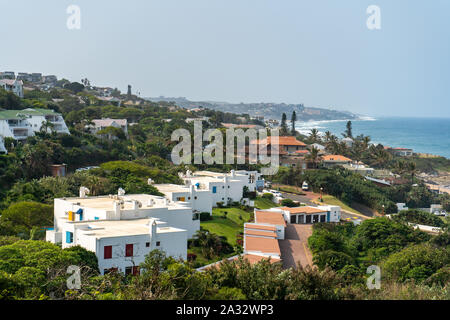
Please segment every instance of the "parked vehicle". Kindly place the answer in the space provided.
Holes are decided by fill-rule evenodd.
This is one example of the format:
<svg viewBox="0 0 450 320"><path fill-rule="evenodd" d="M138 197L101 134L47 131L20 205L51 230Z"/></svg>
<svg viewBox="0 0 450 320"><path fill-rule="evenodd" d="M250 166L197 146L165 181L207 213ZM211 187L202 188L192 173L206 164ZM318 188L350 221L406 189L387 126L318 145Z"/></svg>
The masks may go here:
<svg viewBox="0 0 450 320"><path fill-rule="evenodd" d="M307 182L305 180L302 185L302 190L304 191L308 191L309 190L309 186Z"/></svg>

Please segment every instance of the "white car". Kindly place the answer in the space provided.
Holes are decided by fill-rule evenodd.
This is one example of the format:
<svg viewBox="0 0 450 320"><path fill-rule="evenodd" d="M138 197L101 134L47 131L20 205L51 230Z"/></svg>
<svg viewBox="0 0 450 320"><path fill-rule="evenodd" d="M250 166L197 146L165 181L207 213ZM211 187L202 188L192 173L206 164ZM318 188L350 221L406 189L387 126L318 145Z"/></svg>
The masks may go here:
<svg viewBox="0 0 450 320"><path fill-rule="evenodd" d="M309 190L309 186L307 182L305 182L307 181L303 182L302 186L302 190L304 191L308 191Z"/></svg>

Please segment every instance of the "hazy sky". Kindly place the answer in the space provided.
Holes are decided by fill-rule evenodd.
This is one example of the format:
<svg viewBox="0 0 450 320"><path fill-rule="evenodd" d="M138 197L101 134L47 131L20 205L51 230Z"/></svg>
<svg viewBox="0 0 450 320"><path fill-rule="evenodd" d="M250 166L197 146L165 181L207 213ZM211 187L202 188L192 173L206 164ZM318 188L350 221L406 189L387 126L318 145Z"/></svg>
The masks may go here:
<svg viewBox="0 0 450 320"><path fill-rule="evenodd" d="M374 116L391 115L450 117L450 0L421 1L407 0L344 0L126 0L38 0L0 0L0 70L22 72L40 72L77 81L86 76L95 85L113 86L125 91L128 83L143 96L184 96L194 100L210 100L236 102L272 102L303 103L307 106L330 107ZM69 30L66 26L67 6L77 4L81 10L81 30ZM368 5L379 5L381 12L381 30L369 30L366 25Z"/></svg>

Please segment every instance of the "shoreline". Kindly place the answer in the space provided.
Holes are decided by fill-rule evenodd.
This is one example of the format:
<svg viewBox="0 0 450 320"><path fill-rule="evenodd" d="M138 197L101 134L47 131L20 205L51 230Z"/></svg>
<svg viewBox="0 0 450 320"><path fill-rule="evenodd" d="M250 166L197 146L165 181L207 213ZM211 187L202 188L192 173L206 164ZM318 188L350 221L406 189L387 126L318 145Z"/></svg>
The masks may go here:
<svg viewBox="0 0 450 320"><path fill-rule="evenodd" d="M342 138L336 129L336 125L331 125L331 127L327 124L344 123L351 120L353 124L360 123L357 127L359 133L370 136L372 140L371 143L376 145L379 144L385 146L401 148L412 148L416 156L428 158L434 158L441 157L446 159L450 159L450 157L441 154L436 150L431 150L424 147L423 142L419 140L418 145L414 144L414 141L403 143L401 138L395 141L386 142L381 136L384 134L383 125L380 126L379 132L374 133L369 131L379 131L374 129L374 125L368 125L368 132L364 132L361 123L377 121L383 121L384 118L378 118L367 116L361 116L357 119L324 120L297 121L295 128L300 134L308 136L313 128L319 130L319 136L323 137L326 131L330 131L340 139ZM386 135L393 134L388 131L389 127L386 131ZM388 117L387 119L396 118L394 117ZM344 125L341 132L345 129ZM354 132L355 130L355 126L353 126ZM426 137L425 133L422 137ZM374 135L379 137L374 138Z"/></svg>

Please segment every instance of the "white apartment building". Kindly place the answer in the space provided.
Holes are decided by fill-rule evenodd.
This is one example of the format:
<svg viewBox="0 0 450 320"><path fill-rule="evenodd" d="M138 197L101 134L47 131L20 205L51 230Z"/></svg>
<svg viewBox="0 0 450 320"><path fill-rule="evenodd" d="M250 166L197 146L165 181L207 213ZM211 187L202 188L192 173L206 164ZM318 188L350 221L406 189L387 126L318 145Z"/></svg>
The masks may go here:
<svg viewBox="0 0 450 320"><path fill-rule="evenodd" d="M23 87L23 83L21 80L9 79L0 79L0 87L7 91L9 91L15 94L21 98L25 97L24 96Z"/></svg>
<svg viewBox="0 0 450 320"><path fill-rule="evenodd" d="M247 187L249 191L255 191L258 185L263 185L264 181L261 179L261 175L256 171L243 171L245 170L237 171L231 170L231 173L221 173L206 171L199 171L192 173L188 170L185 175L181 174L180 176L188 187L192 185L195 186L195 190L210 190L212 197L212 205L213 207L217 206L217 203L223 202L225 205L230 202L240 202L243 197L243 191L244 187Z"/></svg>
<svg viewBox="0 0 450 320"><path fill-rule="evenodd" d="M52 110L35 108L34 110L30 108L23 110L10 110L0 111L0 136L5 137L10 137L16 140L23 140L31 136L34 136L35 132L38 132L45 123L49 122L52 127L47 129L50 133L53 130L59 133L71 134L70 133L61 114L57 113Z"/></svg>
<svg viewBox="0 0 450 320"><path fill-rule="evenodd" d="M200 229L200 221L186 202L172 202L162 197L142 194L138 195L117 195L94 197L86 197L81 189L79 198L54 199L54 228L46 232L46 240L53 243L62 243L63 248L79 245L95 253L98 259L100 272L103 274L111 269L116 269L127 274L138 272L137 266L144 261L145 257L151 250L158 249L173 257L187 259L187 239L192 237L195 232Z"/></svg>
<svg viewBox="0 0 450 320"><path fill-rule="evenodd" d="M198 189L193 185L187 186L171 184L157 184L153 185L158 189L158 191L164 194L168 200L175 202L184 202L193 209L193 211L198 213L205 212L212 214L212 198L210 190L204 189Z"/></svg>

